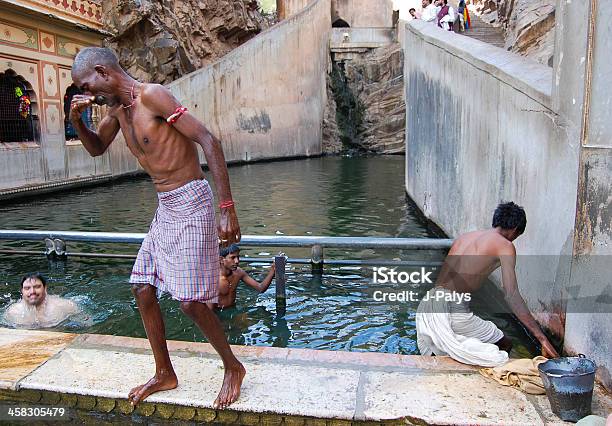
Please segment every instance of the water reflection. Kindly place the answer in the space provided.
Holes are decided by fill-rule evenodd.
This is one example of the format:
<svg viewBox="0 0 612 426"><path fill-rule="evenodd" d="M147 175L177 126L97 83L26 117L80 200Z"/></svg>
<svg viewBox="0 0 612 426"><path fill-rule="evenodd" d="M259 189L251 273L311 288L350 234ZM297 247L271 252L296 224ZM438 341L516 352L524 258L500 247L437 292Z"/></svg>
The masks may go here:
<svg viewBox="0 0 612 426"><path fill-rule="evenodd" d="M327 158L247 165L229 168L232 187L243 234L268 235L321 235L407 237L429 237L433 236L406 205L404 193L404 157ZM292 264L287 276L286 315L278 316L273 284L267 292L259 294L244 286L239 286L237 309L223 321L231 344L302 347L339 350L378 351L407 354L416 353L414 314L414 305L392 306L371 300L366 291L371 282L371 270L364 268L327 268L323 277L310 274L309 270ZM95 333L145 337L140 317L128 284L132 262L123 260L71 258L64 264L50 263L43 257L4 256L0 257L0 310L19 297L19 278L27 272L40 271L49 278L49 293L78 300L91 317L88 324L62 323L54 329ZM0 229L48 229L94 231L146 232L156 207L157 198L149 179L137 178L114 184L0 206ZM160 301L169 339L204 341L203 336L180 311L177 302L163 296ZM326 258L437 260L443 255L438 252L410 252L336 249L324 251ZM69 243L68 250L136 254L137 246L101 244L93 245ZM276 249L243 248L242 257L272 256ZM1 247L42 250L42 243L2 242ZM290 248L284 251L291 257L309 257L308 249ZM249 267L242 266L260 280L265 274L267 266ZM525 337L507 322L504 330L514 337Z"/></svg>

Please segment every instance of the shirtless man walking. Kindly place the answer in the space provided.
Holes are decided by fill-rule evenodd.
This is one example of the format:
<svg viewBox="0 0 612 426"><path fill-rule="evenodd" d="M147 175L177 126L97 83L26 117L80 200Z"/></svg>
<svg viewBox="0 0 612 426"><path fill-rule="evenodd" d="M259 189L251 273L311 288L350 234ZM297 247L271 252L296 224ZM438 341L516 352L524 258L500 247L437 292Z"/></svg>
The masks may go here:
<svg viewBox="0 0 612 426"><path fill-rule="evenodd" d="M225 408L239 397L242 381L246 372L243 366L233 354L217 317L205 303L217 302L219 274L218 241L212 191L205 178L198 157L197 144L202 147L217 190L221 211L219 234L222 242L230 244L240 240L240 228L232 199L227 169L220 141L207 131L204 125L186 111L164 86L140 83L129 76L120 66L114 52L105 48L87 48L78 52L72 68L72 79L85 95L72 98L70 119L85 149L93 156L103 155L121 129L129 149L152 179L158 193L159 206L148 233L141 247L130 278L132 288L154 356L156 368L155 376L146 383L131 390L128 398L134 406L154 392L175 388L179 384L167 350L164 324L156 293L156 288L170 293L180 304L181 310L195 322L221 357L224 365L224 381L215 402L215 408ZM108 105L109 109L96 132L89 130L81 120L81 113L94 102Z"/></svg>
<svg viewBox="0 0 612 426"><path fill-rule="evenodd" d="M543 355L549 357L559 356L531 314L519 292L515 271L516 259L516 251L513 241L524 232L526 225L526 215L522 208L511 202L498 206L495 212L491 229L467 233L460 236L455 240L443 265L435 287L427 293L420 303L416 316L417 334L417 341L421 354L449 355L458 361L483 366L494 366L502 364L507 358L507 352L512 348L512 343L492 322L483 320L472 313L469 309L470 294L481 288L488 276L501 265L503 288L506 300L511 310L521 322L541 344Z"/></svg>

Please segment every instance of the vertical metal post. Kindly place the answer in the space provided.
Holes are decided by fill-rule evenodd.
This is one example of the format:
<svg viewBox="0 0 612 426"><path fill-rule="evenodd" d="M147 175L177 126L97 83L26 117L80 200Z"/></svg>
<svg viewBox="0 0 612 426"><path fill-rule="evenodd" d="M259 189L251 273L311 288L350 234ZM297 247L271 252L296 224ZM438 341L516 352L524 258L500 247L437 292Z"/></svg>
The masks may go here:
<svg viewBox="0 0 612 426"><path fill-rule="evenodd" d="M275 279L276 301L276 308L278 316L284 316L286 311L286 279L285 275L286 263L286 257L283 255L279 255L274 257L275 269Z"/></svg>
<svg viewBox="0 0 612 426"><path fill-rule="evenodd" d="M311 269L313 274L323 274L323 264L324 258L323 247L317 244L312 247L311 252Z"/></svg>

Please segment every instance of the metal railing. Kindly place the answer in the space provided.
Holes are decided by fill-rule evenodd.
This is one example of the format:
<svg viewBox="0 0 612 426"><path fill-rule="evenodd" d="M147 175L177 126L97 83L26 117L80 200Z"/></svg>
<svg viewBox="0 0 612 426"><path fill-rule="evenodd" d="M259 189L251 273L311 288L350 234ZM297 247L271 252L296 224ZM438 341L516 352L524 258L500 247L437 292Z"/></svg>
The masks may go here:
<svg viewBox="0 0 612 426"><path fill-rule="evenodd" d="M430 261L332 259L324 260L324 248L371 249L436 250L446 250L451 247L452 239L406 238L352 237L303 236L287 236L283 235L267 236L243 235L240 243L241 247L290 247L311 248L311 258L288 258L286 262L296 264L310 264L314 273L321 273L324 264L334 266L438 266L442 262ZM49 257L57 258L76 257L133 259L136 255L108 253L83 253L66 251L66 241L97 243L141 244L147 234L141 233L59 231L11 230L0 230L0 240L27 241L46 241L47 249L44 253L31 250L14 250L0 249L0 254L21 255L36 255L45 254ZM256 257L243 257L241 260L247 263L271 263L273 258Z"/></svg>

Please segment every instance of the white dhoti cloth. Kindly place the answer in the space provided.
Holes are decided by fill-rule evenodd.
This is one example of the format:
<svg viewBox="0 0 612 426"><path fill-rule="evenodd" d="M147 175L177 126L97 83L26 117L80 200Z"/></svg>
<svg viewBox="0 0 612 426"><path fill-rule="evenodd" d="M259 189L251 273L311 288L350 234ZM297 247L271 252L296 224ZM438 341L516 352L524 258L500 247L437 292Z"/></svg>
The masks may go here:
<svg viewBox="0 0 612 426"><path fill-rule="evenodd" d="M417 345L422 355L447 355L462 363L487 367L495 367L508 362L508 353L501 350L494 344L503 338L503 333L492 321L486 321L475 315L470 311L468 301L449 301L454 292L440 287L435 287L424 296L418 307L416 315Z"/></svg>

